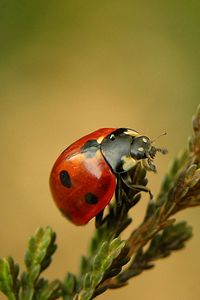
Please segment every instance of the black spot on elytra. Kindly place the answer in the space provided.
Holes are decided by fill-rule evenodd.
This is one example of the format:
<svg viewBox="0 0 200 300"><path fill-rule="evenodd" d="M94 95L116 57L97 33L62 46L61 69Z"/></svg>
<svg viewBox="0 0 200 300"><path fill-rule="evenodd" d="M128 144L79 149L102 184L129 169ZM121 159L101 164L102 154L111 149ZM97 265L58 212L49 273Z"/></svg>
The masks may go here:
<svg viewBox="0 0 200 300"><path fill-rule="evenodd" d="M81 152L83 152L86 158L90 158L94 157L97 151L100 147L99 142L98 144L97 140L90 140L86 142L81 149Z"/></svg>
<svg viewBox="0 0 200 300"><path fill-rule="evenodd" d="M96 204L98 202L98 198L95 194L88 192L90 193L85 194L85 201L89 204Z"/></svg>
<svg viewBox="0 0 200 300"><path fill-rule="evenodd" d="M71 179L69 174L66 170L62 170L59 175L60 177L61 184L66 187L69 188L72 186Z"/></svg>

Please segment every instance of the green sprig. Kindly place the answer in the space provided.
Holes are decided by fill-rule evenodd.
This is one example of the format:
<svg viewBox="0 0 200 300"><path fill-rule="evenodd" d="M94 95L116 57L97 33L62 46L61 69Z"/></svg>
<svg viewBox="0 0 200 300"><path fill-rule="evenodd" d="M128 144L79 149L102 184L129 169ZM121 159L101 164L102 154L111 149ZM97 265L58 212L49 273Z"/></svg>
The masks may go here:
<svg viewBox="0 0 200 300"><path fill-rule="evenodd" d="M55 241L56 236L54 232L48 227L44 228L39 228L36 232L34 236L30 238L28 246L28 250L26 252L24 261L26 266L27 271L23 273L21 277L21 283L22 287L21 298L23 300L31 300L35 298L35 294L40 295L41 299L55 299L53 296L59 288L59 282L55 281L49 284L47 281L42 280L38 280L41 273L43 271L48 267L51 261L51 257L55 251L57 247Z"/></svg>
<svg viewBox="0 0 200 300"><path fill-rule="evenodd" d="M53 300L58 298L61 294L61 282L57 280L50 282L42 278L40 278L40 274L48 267L51 261L51 255L55 252L56 248L55 241L55 234L50 227L42 228L37 230L34 236L30 238L24 261L26 267L26 271L22 272L21 276L19 276L19 266L15 264L12 258L4 259L0 259L0 290L7 296L9 300Z"/></svg>

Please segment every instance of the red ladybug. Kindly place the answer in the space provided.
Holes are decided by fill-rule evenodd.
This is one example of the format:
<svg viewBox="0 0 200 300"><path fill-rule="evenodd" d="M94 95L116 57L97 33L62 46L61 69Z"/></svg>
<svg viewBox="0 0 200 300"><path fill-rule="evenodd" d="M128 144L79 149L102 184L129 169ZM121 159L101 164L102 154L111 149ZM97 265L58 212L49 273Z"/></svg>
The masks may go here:
<svg viewBox="0 0 200 300"><path fill-rule="evenodd" d="M53 197L57 206L70 221L77 225L82 225L87 223L101 212L111 200L115 192L117 184L117 179L122 174L126 173L135 166L138 161L142 161L144 168L154 171L156 170L153 159L157 151L164 153L167 152L163 149L155 148L149 138L140 134L135 130L124 128L114 129L116 128L102 128L83 137L75 142L62 152L56 161L51 172L50 179L50 186Z"/></svg>

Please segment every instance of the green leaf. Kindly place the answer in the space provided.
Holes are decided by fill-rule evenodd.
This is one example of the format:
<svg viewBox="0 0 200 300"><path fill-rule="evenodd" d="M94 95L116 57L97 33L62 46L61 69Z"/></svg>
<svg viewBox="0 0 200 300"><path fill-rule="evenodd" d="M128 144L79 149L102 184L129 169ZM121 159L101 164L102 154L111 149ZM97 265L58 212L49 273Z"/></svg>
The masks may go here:
<svg viewBox="0 0 200 300"><path fill-rule="evenodd" d="M47 294L50 295L52 300L57 290L54 285L55 284L49 285L46 283L41 284L41 280L39 280L40 273L47 268L51 261L51 255L55 252L56 248L55 241L56 235L49 226L44 228L39 228L36 232L34 236L29 239L28 249L25 255L25 263L27 271L22 274L22 287L21 300L31 300L37 297L37 294L42 295L46 297Z"/></svg>
<svg viewBox="0 0 200 300"><path fill-rule="evenodd" d="M97 254L94 258L93 265L93 269L96 271L100 270L102 265L102 258L98 255Z"/></svg>
<svg viewBox="0 0 200 300"><path fill-rule="evenodd" d="M102 263L101 269L104 274L108 268L109 270L110 265L111 267L112 261L113 261L115 257L108 256Z"/></svg>
<svg viewBox="0 0 200 300"><path fill-rule="evenodd" d="M41 271L48 267L48 266L51 261L51 257L53 253L54 253L56 249L55 240L56 236L55 234L50 227L45 227L47 228L39 228L36 232L34 236L30 238L29 242L28 249L25 255L25 263L28 270L32 268L32 266L37 265L41 265Z"/></svg>
<svg viewBox="0 0 200 300"><path fill-rule="evenodd" d="M80 300L90 300L92 298L93 294L93 290L87 290L85 291L81 294L79 298L76 299Z"/></svg>
<svg viewBox="0 0 200 300"><path fill-rule="evenodd" d="M19 281L17 277L19 272L19 268L18 265L16 265L11 257L7 258L9 259L0 259L0 290L7 296L9 300L13 300L18 299L19 283Z"/></svg>
<svg viewBox="0 0 200 300"><path fill-rule="evenodd" d="M109 242L107 241L105 241L100 245L100 249L98 250L97 255L100 257L98 258L102 258L102 259L108 255L109 251Z"/></svg>
<svg viewBox="0 0 200 300"><path fill-rule="evenodd" d="M90 269L90 260L84 256L82 256L81 259L81 267L80 265L81 274L83 274L87 273Z"/></svg>
<svg viewBox="0 0 200 300"><path fill-rule="evenodd" d="M60 297L62 293L61 286L61 284L59 280L55 280L50 283L46 284L41 290L37 292L37 299L40 300L52 300L56 299Z"/></svg>
<svg viewBox="0 0 200 300"><path fill-rule="evenodd" d="M71 274L73 273L68 273L64 281L64 285L66 289L69 294L73 294L74 292L75 291L76 291L77 284L77 280L75 276L76 275Z"/></svg>
<svg viewBox="0 0 200 300"><path fill-rule="evenodd" d="M84 277L83 283L83 287L85 290L90 288L92 283L92 274L90 273L86 273Z"/></svg>
<svg viewBox="0 0 200 300"><path fill-rule="evenodd" d="M62 287L63 298L66 300L70 300L74 299L75 296L79 290L79 284L78 280L74 274L70 273L68 273L65 278L63 282Z"/></svg>

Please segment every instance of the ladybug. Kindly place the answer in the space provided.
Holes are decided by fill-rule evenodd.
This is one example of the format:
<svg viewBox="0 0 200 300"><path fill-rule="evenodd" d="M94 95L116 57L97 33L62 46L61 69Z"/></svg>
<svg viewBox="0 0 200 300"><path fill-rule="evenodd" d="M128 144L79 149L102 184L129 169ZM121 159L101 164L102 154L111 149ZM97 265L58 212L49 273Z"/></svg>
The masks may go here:
<svg viewBox="0 0 200 300"><path fill-rule="evenodd" d="M153 162L156 152L166 153L165 149L156 148L152 145L152 141L146 136L140 134L134 130L126 128L102 128L91 133L83 137L76 141L63 151L56 161L52 169L50 176L50 188L56 204L63 214L72 222L77 225L83 225L89 222L92 218L97 216L106 207L113 197L116 191L119 178L130 170L140 161L145 169L156 172L156 168Z"/></svg>

